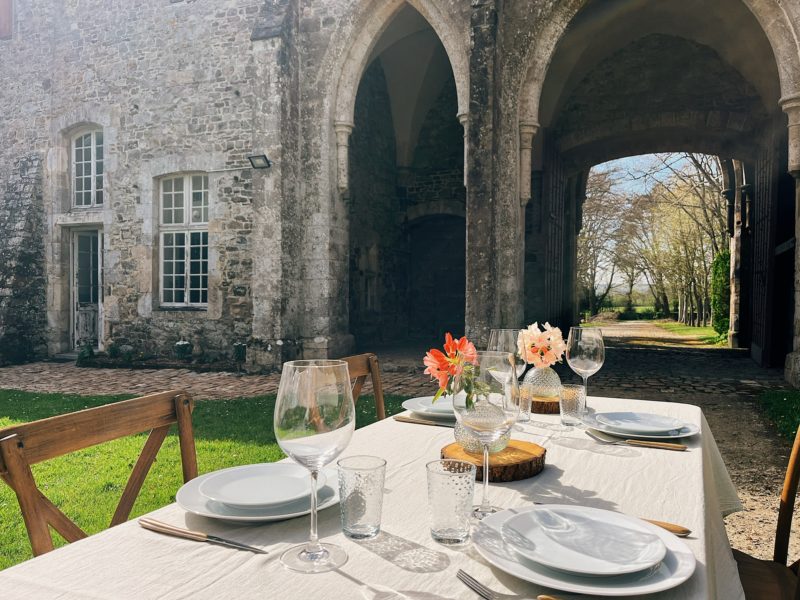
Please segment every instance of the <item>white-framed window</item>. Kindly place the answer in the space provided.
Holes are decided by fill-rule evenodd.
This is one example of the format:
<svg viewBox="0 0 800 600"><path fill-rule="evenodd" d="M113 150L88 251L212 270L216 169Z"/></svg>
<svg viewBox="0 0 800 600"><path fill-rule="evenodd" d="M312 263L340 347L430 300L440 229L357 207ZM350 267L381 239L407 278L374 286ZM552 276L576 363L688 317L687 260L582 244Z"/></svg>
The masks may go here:
<svg viewBox="0 0 800 600"><path fill-rule="evenodd" d="M102 130L92 130L90 131L83 131L74 136L71 144L73 207L89 207L102 205L104 200L104 143Z"/></svg>
<svg viewBox="0 0 800 600"><path fill-rule="evenodd" d="M203 173L192 173L162 178L159 184L160 242L160 291L161 305L169 307L208 306L208 216L209 212L208 175Z"/></svg>

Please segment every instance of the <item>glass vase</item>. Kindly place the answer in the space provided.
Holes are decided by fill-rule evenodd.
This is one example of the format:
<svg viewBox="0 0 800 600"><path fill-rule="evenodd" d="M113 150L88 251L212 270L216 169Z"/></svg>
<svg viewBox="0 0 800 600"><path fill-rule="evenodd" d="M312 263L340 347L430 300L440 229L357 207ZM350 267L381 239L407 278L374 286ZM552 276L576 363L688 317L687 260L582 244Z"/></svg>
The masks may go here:
<svg viewBox="0 0 800 600"><path fill-rule="evenodd" d="M559 399L561 391L561 380L557 373L550 367L534 367L525 374L521 387L521 394L526 398L526 403L530 402L532 412L537 412L533 410L533 406L540 406L544 405L551 407L548 412L555 414L559 413Z"/></svg>

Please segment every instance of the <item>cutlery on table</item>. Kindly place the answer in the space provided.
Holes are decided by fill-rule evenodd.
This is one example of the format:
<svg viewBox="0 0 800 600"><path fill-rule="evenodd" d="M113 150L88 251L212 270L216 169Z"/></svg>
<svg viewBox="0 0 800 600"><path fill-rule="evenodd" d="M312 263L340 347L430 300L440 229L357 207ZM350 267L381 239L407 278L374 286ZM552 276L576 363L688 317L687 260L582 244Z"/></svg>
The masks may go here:
<svg viewBox="0 0 800 600"><path fill-rule="evenodd" d="M642 520L662 528L672 533L678 537L687 537L692 533L691 530L683 526L667 522L642 518Z"/></svg>
<svg viewBox="0 0 800 600"><path fill-rule="evenodd" d="M506 598L516 598L516 597L495 592L475 579L463 570L459 569L457 573L457 578L479 596L485 600L502 600ZM541 594L536 597L536 600L560 600L559 598L551 595ZM526 600L523 598L520 600Z"/></svg>
<svg viewBox="0 0 800 600"><path fill-rule="evenodd" d="M156 532L181 538L195 541L206 542L261 554L267 554L267 551L238 542L203 533L182 528L150 518L145 517L138 520L139 524L144 528Z"/></svg>
<svg viewBox="0 0 800 600"><path fill-rule="evenodd" d="M587 427L586 434L602 444L615 445L627 445L641 447L654 448L677 451L686 451L689 447L683 444L664 442L630 439L619 439Z"/></svg>
<svg viewBox="0 0 800 600"><path fill-rule="evenodd" d="M444 422L432 420L418 418L401 415L397 415L393 417L396 421L406 423L419 424L452 428L455 427L453 423Z"/></svg>

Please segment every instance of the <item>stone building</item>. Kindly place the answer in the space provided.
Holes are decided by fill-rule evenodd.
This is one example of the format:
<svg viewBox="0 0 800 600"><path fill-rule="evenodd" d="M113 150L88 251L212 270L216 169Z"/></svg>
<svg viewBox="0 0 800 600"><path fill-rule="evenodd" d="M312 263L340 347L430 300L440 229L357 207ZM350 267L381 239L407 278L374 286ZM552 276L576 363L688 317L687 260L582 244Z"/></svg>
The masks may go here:
<svg viewBox="0 0 800 600"><path fill-rule="evenodd" d="M210 352L229 353L234 342L247 342L250 365L270 368L289 358L342 355L355 347L414 337L438 338L446 328L483 339L488 328L545 319L569 326L575 315L575 243L588 169L610 159L649 152L690 151L719 155L725 163L735 289L731 338L764 365L786 364L788 378L800 384L800 322L794 178L800 176L800 3L775 0L515 0L0 0L0 358L7 361L63 352L87 341L102 348L112 340L148 352L168 352L178 339L191 340ZM247 157L264 154L273 162L270 169L251 169Z"/></svg>

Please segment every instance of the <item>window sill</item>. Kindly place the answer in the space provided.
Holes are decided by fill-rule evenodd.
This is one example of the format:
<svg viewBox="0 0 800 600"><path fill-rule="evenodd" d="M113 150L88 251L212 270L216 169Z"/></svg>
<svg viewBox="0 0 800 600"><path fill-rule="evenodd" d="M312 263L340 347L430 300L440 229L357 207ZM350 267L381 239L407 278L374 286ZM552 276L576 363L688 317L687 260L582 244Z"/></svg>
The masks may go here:
<svg viewBox="0 0 800 600"><path fill-rule="evenodd" d="M204 313L208 311L208 306L160 306L155 308L154 307L154 311L161 312L202 312Z"/></svg>

